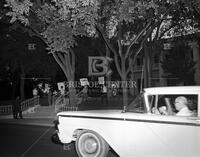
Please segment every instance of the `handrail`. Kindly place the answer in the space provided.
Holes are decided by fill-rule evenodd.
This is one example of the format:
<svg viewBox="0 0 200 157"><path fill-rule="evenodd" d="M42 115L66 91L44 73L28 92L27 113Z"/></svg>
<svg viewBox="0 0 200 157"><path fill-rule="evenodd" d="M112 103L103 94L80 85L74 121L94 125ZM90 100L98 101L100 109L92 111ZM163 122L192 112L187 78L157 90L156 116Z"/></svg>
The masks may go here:
<svg viewBox="0 0 200 157"><path fill-rule="evenodd" d="M12 112L12 105L2 105L4 106L0 106L0 115L11 114Z"/></svg>
<svg viewBox="0 0 200 157"><path fill-rule="evenodd" d="M27 99L21 102L21 107L22 111L24 111L31 107L38 105L39 105L39 96L34 97L29 99ZM5 106L0 106L0 115L12 114L12 105L3 105Z"/></svg>
<svg viewBox="0 0 200 157"><path fill-rule="evenodd" d="M35 96L35 97L28 99L25 100L21 102L21 107L22 111L26 110L31 107L38 105L39 105L39 96Z"/></svg>
<svg viewBox="0 0 200 157"><path fill-rule="evenodd" d="M57 94L53 94L52 97L52 105L55 105L57 100L60 95L60 93L55 93Z"/></svg>
<svg viewBox="0 0 200 157"><path fill-rule="evenodd" d="M70 106L69 103L69 99L67 94L63 95L62 96L59 92L56 97L57 97L54 101L55 108L55 112L57 113L63 111L77 111L78 109L78 107L74 106Z"/></svg>

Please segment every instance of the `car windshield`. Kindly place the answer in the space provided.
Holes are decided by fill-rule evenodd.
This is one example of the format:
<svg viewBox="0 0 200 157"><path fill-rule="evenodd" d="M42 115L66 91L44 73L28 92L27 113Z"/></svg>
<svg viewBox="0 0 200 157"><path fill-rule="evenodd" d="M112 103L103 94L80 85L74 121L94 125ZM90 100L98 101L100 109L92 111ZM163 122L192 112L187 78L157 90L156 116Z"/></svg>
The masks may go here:
<svg viewBox="0 0 200 157"><path fill-rule="evenodd" d="M140 95L139 95L127 106L126 111L127 112L129 112L142 113L146 112L145 106L144 95L142 92Z"/></svg>

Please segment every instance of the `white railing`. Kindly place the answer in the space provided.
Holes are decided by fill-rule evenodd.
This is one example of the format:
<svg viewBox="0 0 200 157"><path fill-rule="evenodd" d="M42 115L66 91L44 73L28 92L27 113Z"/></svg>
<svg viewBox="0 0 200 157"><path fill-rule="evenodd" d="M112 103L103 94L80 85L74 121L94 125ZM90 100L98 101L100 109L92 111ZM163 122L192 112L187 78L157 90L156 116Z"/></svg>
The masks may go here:
<svg viewBox="0 0 200 157"><path fill-rule="evenodd" d="M39 96L35 96L35 97L25 100L22 102L21 101L21 105L22 111L24 111L31 107L33 107L37 105L39 105Z"/></svg>
<svg viewBox="0 0 200 157"><path fill-rule="evenodd" d="M58 111L58 112L65 111L78 111L78 107L73 106L69 106L63 105L65 106L61 106Z"/></svg>
<svg viewBox="0 0 200 157"><path fill-rule="evenodd" d="M56 93L58 94L53 94L52 99L52 105L54 105L55 106L58 100L56 100L60 97L60 93Z"/></svg>
<svg viewBox="0 0 200 157"><path fill-rule="evenodd" d="M57 95L56 99L54 100L55 110L56 113L59 112L60 108L65 105L64 102L63 96L61 95Z"/></svg>
<svg viewBox="0 0 200 157"><path fill-rule="evenodd" d="M5 106L0 106L0 115L2 115L11 114L12 112L12 105L3 105Z"/></svg>
<svg viewBox="0 0 200 157"><path fill-rule="evenodd" d="M69 99L67 95L63 95L59 94L54 97L55 112L57 113L63 111L77 111L78 109L78 107L72 106L70 106Z"/></svg>
<svg viewBox="0 0 200 157"><path fill-rule="evenodd" d="M35 107L33 106L39 105L39 96L35 97L34 97L21 102L21 107L23 112L24 111L30 108L31 107ZM0 115L12 114L12 105L3 105L5 106L0 106Z"/></svg>

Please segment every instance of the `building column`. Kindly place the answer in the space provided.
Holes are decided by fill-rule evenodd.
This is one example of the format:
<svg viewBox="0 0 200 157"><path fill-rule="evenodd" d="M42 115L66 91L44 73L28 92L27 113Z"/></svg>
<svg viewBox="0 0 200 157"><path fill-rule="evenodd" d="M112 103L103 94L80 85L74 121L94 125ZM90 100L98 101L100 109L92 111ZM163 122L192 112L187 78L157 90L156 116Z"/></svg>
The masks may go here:
<svg viewBox="0 0 200 157"><path fill-rule="evenodd" d="M200 59L199 50L199 46L197 42L191 42L189 45L191 46L193 53L193 61L196 62L195 69L195 77L194 75L195 79L196 85L200 85Z"/></svg>

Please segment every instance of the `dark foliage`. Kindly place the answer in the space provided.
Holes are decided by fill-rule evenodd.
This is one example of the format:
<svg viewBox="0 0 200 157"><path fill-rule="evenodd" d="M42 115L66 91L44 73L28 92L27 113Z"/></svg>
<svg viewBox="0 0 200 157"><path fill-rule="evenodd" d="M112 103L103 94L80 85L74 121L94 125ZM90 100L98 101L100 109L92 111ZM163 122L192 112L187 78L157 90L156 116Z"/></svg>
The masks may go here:
<svg viewBox="0 0 200 157"><path fill-rule="evenodd" d="M190 47L186 45L186 43L184 41L176 43L177 45L167 52L163 61L161 61L163 70L164 70L165 74L163 77L169 78L170 82L173 82L173 85L180 83L184 83L184 85L194 85L194 77L195 69L194 67L196 63L193 61L191 49ZM189 52L191 53L188 53Z"/></svg>

